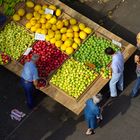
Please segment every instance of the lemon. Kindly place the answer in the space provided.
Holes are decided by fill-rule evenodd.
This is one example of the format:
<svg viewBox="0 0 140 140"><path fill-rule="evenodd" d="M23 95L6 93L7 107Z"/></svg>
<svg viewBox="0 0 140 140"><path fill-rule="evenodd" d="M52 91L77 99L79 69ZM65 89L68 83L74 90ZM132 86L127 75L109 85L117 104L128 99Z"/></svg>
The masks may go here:
<svg viewBox="0 0 140 140"><path fill-rule="evenodd" d="M79 26L80 30L84 30L85 26L85 24L83 23L79 23Z"/></svg>
<svg viewBox="0 0 140 140"><path fill-rule="evenodd" d="M92 31L92 29L88 27L86 27L85 29L84 27L84 32L88 34L90 34Z"/></svg>
<svg viewBox="0 0 140 140"><path fill-rule="evenodd" d="M41 5L37 4L36 6L35 4L34 11L38 11L42 9Z"/></svg>
<svg viewBox="0 0 140 140"><path fill-rule="evenodd" d="M67 32L67 28L65 27L64 27L60 29L61 34L62 33L66 33Z"/></svg>
<svg viewBox="0 0 140 140"><path fill-rule="evenodd" d="M47 40L45 41L50 41L50 39L49 35L46 35L45 39Z"/></svg>
<svg viewBox="0 0 140 140"><path fill-rule="evenodd" d="M40 18L40 14L38 12L34 12L33 14L35 18L35 19L39 20Z"/></svg>
<svg viewBox="0 0 140 140"><path fill-rule="evenodd" d="M65 24L63 25L67 27L68 25L69 27L69 21L66 19L65 18L62 22Z"/></svg>
<svg viewBox="0 0 140 140"><path fill-rule="evenodd" d="M28 23L25 24L27 25L25 25L27 29L30 29L32 25L31 24L29 21Z"/></svg>
<svg viewBox="0 0 140 140"><path fill-rule="evenodd" d="M42 9L37 12L42 15L43 13L44 15L44 9L43 11Z"/></svg>
<svg viewBox="0 0 140 140"><path fill-rule="evenodd" d="M73 53L74 51L75 50L71 47L67 47L66 49L66 53L69 55Z"/></svg>
<svg viewBox="0 0 140 140"><path fill-rule="evenodd" d="M42 24L41 27L42 29L46 29L46 24Z"/></svg>
<svg viewBox="0 0 140 140"><path fill-rule="evenodd" d="M80 38L84 40L87 36L87 35L84 31L80 31L79 36Z"/></svg>
<svg viewBox="0 0 140 140"><path fill-rule="evenodd" d="M57 29L57 26L56 25L52 25L51 29L54 31L58 30Z"/></svg>
<svg viewBox="0 0 140 140"><path fill-rule="evenodd" d="M56 25L58 29L61 29L63 26L63 22L59 20L60 21L57 21Z"/></svg>
<svg viewBox="0 0 140 140"><path fill-rule="evenodd" d="M60 34L55 34L55 38L57 41L61 39L61 34L59 33Z"/></svg>
<svg viewBox="0 0 140 140"><path fill-rule="evenodd" d="M46 23L46 19L44 18L40 18L39 22L40 20L40 24L41 22L42 24Z"/></svg>
<svg viewBox="0 0 140 140"><path fill-rule="evenodd" d="M55 44L56 40L57 39L53 38L49 40L51 41L50 42L53 44Z"/></svg>
<svg viewBox="0 0 140 140"><path fill-rule="evenodd" d="M41 28L37 28L36 31L37 33L41 33L42 29Z"/></svg>
<svg viewBox="0 0 140 140"><path fill-rule="evenodd" d="M71 32L72 34L73 31L70 27L67 31L67 32Z"/></svg>
<svg viewBox="0 0 140 140"><path fill-rule="evenodd" d="M40 28L41 26L41 24L40 23L36 23L35 26L36 28Z"/></svg>
<svg viewBox="0 0 140 140"><path fill-rule="evenodd" d="M61 14L61 10L59 9L58 8L55 12L56 17L57 16L60 16Z"/></svg>
<svg viewBox="0 0 140 140"><path fill-rule="evenodd" d="M57 20L55 17L53 17L48 21L52 24L56 24Z"/></svg>
<svg viewBox="0 0 140 140"><path fill-rule="evenodd" d="M20 20L20 16L18 14L14 14L13 17L14 22L15 21L19 21Z"/></svg>
<svg viewBox="0 0 140 140"><path fill-rule="evenodd" d="M74 49L77 49L78 48L78 44L74 42L72 45L73 50Z"/></svg>
<svg viewBox="0 0 140 140"><path fill-rule="evenodd" d="M74 38L74 42L78 44L79 46L81 42L80 38L76 37Z"/></svg>
<svg viewBox="0 0 140 140"><path fill-rule="evenodd" d="M17 12L19 16L23 16L25 14L25 10L22 8L20 8L20 10L19 8Z"/></svg>
<svg viewBox="0 0 140 140"><path fill-rule="evenodd" d="M33 17L33 14L31 13L27 13L26 15L26 19L29 20Z"/></svg>
<svg viewBox="0 0 140 140"><path fill-rule="evenodd" d="M62 39L61 37L62 41L68 40L67 39L67 38L66 34L62 34Z"/></svg>
<svg viewBox="0 0 140 140"><path fill-rule="evenodd" d="M73 42L73 40L71 39L66 39L66 42L65 40L64 44L69 47L72 46Z"/></svg>
<svg viewBox="0 0 140 140"><path fill-rule="evenodd" d="M47 30L46 29L42 29L44 30L41 30L41 34L45 34L46 35L47 34Z"/></svg>
<svg viewBox="0 0 140 140"><path fill-rule="evenodd" d="M49 28L48 32L48 36L49 34L50 39L54 37L55 33L51 30Z"/></svg>
<svg viewBox="0 0 140 140"><path fill-rule="evenodd" d="M43 5L42 8L44 11L47 7L47 5Z"/></svg>
<svg viewBox="0 0 140 140"><path fill-rule="evenodd" d="M57 47L61 47L61 46L63 42L64 41L59 40L55 42L55 46Z"/></svg>
<svg viewBox="0 0 140 140"><path fill-rule="evenodd" d="M46 14L46 19L48 20L52 18L52 14Z"/></svg>
<svg viewBox="0 0 140 140"><path fill-rule="evenodd" d="M35 32L36 31L36 27L34 26L32 26L31 29L32 32Z"/></svg>
<svg viewBox="0 0 140 140"><path fill-rule="evenodd" d="M60 32L61 31L57 30L56 29L55 34L60 34Z"/></svg>
<svg viewBox="0 0 140 140"><path fill-rule="evenodd" d="M78 32L74 32L74 37L79 37L79 33Z"/></svg>
<svg viewBox="0 0 140 140"><path fill-rule="evenodd" d="M73 25L72 27L73 31L78 32L79 31L79 27L77 25Z"/></svg>
<svg viewBox="0 0 140 140"><path fill-rule="evenodd" d="M73 33L71 32L67 32L66 35L67 37L72 38L73 37Z"/></svg>
<svg viewBox="0 0 140 140"><path fill-rule="evenodd" d="M46 18L46 14L42 14L41 17L42 18Z"/></svg>
<svg viewBox="0 0 140 140"><path fill-rule="evenodd" d="M57 9L55 5L51 5L47 8L54 10L55 11Z"/></svg>
<svg viewBox="0 0 140 140"><path fill-rule="evenodd" d="M51 23L47 22L46 25L46 29L50 29L52 27Z"/></svg>
<svg viewBox="0 0 140 140"><path fill-rule="evenodd" d="M64 51L66 50L67 46L64 44L61 45L61 50Z"/></svg>
<svg viewBox="0 0 140 140"><path fill-rule="evenodd" d="M26 5L28 8L33 8L34 7L34 3L32 1L28 1L27 0Z"/></svg>
<svg viewBox="0 0 140 140"><path fill-rule="evenodd" d="M69 20L71 25L75 25L77 23L76 19L72 18Z"/></svg>
<svg viewBox="0 0 140 140"><path fill-rule="evenodd" d="M35 25L36 24L36 20L35 19L31 19L30 21L31 25Z"/></svg>

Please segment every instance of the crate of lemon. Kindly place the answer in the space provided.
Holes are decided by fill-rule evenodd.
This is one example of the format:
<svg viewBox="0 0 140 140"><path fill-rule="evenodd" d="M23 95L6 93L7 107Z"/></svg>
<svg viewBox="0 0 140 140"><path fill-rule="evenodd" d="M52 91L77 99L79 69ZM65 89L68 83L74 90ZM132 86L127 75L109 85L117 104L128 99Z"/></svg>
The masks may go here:
<svg viewBox="0 0 140 140"><path fill-rule="evenodd" d="M82 63L79 62L74 60L75 59L71 58L63 64L62 67L57 70L56 74L54 74L50 81L50 84L55 87L59 90L68 95L74 99L79 100L82 95L89 89L91 85L92 86L97 79L99 74L95 73Z"/></svg>
<svg viewBox="0 0 140 140"><path fill-rule="evenodd" d="M34 4L33 2L29 1L26 2L26 7L31 8L32 10L32 12L28 13L22 8L19 9L13 17L13 20L20 21L23 15L24 16L25 14L26 20L26 28L35 33L35 32L43 34L47 35L46 36L46 41L48 41L53 44L57 47L62 51L69 55L71 55L78 47L87 37L88 35L92 33L92 29L89 27L88 27L83 23L78 22L77 20L73 18L67 19L63 19L63 17L59 18L61 16L62 12L62 10L54 5L48 5ZM49 13L45 14L45 9L47 8L53 10L54 15Z"/></svg>

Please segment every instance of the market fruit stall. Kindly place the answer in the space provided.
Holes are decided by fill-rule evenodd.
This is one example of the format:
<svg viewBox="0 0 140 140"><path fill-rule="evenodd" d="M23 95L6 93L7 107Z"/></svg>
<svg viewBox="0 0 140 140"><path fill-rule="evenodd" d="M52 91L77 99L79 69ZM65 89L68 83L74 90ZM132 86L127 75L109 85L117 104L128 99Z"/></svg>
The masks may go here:
<svg viewBox="0 0 140 140"><path fill-rule="evenodd" d="M15 13L13 13L12 19L13 21L8 23L3 29L0 33L0 50L1 54L0 63L2 65L19 76L20 76L23 66L25 62L30 60L33 53L36 53L40 55L40 58L37 64L37 67L39 72L39 76L43 78L39 82L38 86L42 88L40 90L78 115L82 112L86 100L99 92L108 82L111 77L111 72L109 68L111 61L111 57L105 55L104 50L109 46L113 48L116 51L120 50L123 54L126 62L136 49L133 45L127 42L84 16L69 7L63 3L57 0L36 0L35 3L31 1L23 2L19 3L15 8ZM41 36L41 39L36 39L36 35ZM47 83L49 83L48 87L42 87Z"/></svg>

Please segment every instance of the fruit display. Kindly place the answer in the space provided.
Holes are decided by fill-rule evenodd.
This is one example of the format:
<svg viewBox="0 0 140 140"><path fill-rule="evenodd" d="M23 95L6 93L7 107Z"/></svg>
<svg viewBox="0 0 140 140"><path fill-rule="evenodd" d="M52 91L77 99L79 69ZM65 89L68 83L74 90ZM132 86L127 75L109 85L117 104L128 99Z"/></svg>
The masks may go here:
<svg viewBox="0 0 140 140"><path fill-rule="evenodd" d="M12 16L15 12L14 7L15 7L17 3L24 1L22 0L0 0L0 6L3 5L4 5L4 14L8 16Z"/></svg>
<svg viewBox="0 0 140 140"><path fill-rule="evenodd" d="M62 10L54 5L44 4L46 5L36 4L30 1L27 1L25 6L24 9L28 8L32 9L32 12L26 12L25 18L26 16L26 22L25 27L31 31L31 32L36 33L45 34L46 38L46 41L48 41L53 44L68 55L71 55L74 51L74 50L78 48L78 47L82 42L82 41L86 39L89 34L91 34L92 30L92 29L88 27L83 23L78 22L75 18L69 17L69 19L63 19L63 15L60 19L60 17L62 14ZM13 20L18 21L20 21L21 17L18 13L20 12L16 11L18 12L13 16ZM52 12L54 13L45 13L45 9L47 8L54 11Z"/></svg>
<svg viewBox="0 0 140 140"><path fill-rule="evenodd" d="M37 63L37 67L39 72L39 76L42 77L47 77L51 72L59 67L68 57L67 55L63 53L58 49L57 48L56 46L49 43L50 42L43 41L39 41L35 43L32 48L31 52L27 56L23 56L23 57L20 62L22 63L20 64L24 64L26 60L27 61L31 61L30 60L32 56L32 54L39 54L40 56L39 61Z"/></svg>
<svg viewBox="0 0 140 140"><path fill-rule="evenodd" d="M46 85L46 81L43 79L39 79L37 85L37 87L41 88L39 87L45 87Z"/></svg>
<svg viewBox="0 0 140 140"><path fill-rule="evenodd" d="M53 75L52 79L50 80L50 84L51 83L67 93L69 95L77 99L87 88L96 78L99 75L92 71L86 66L84 64L74 60L75 59L71 58L63 64L61 68L58 69L57 73Z"/></svg>
<svg viewBox="0 0 140 140"><path fill-rule="evenodd" d="M90 63L95 65L95 68L96 72L100 73L101 72L101 68L106 68L108 65L112 60L111 56L106 55L104 52L107 47L112 47L115 51L119 50L119 47L115 46L117 45L112 44L112 42L108 40L103 38L104 37L98 37L95 35L93 35L87 39L80 47L78 51L73 55L75 59L79 61L80 62L86 63Z"/></svg>
<svg viewBox="0 0 140 140"><path fill-rule="evenodd" d="M100 73L104 80L105 79L111 79L112 75L111 69L107 67L103 68L102 68Z"/></svg>
<svg viewBox="0 0 140 140"><path fill-rule="evenodd" d="M10 57L4 53L0 53L0 65L4 65L9 63L10 61Z"/></svg>
<svg viewBox="0 0 140 140"><path fill-rule="evenodd" d="M8 24L7 24L4 29L4 30L0 32L0 51L4 52L16 60L20 59L19 58L23 53L34 41L33 37L22 27L18 25L13 22L12 22Z"/></svg>

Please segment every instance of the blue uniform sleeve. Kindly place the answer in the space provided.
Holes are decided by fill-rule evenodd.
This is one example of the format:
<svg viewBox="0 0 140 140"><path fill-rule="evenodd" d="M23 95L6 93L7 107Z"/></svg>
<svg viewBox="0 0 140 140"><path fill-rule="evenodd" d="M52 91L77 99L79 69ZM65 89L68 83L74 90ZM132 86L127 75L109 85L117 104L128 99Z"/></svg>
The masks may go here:
<svg viewBox="0 0 140 140"><path fill-rule="evenodd" d="M96 109L96 118L100 118L100 108L98 106Z"/></svg>
<svg viewBox="0 0 140 140"><path fill-rule="evenodd" d="M38 72L36 68L34 70L33 77L33 81L37 80L38 78L39 80Z"/></svg>

